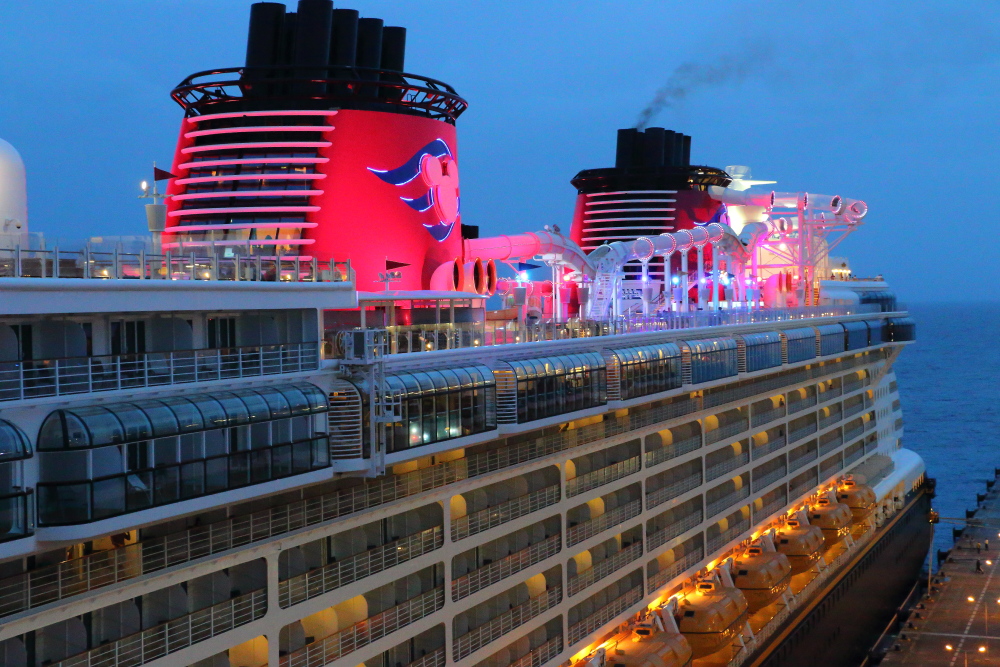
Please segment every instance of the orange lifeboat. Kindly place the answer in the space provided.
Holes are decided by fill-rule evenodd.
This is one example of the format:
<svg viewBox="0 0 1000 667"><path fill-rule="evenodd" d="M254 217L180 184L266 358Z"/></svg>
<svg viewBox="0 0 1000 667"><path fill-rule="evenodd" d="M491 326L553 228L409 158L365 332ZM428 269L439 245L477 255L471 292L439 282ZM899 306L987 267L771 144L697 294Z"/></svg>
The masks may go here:
<svg viewBox="0 0 1000 667"><path fill-rule="evenodd" d="M682 600L677 611L678 626L691 648L694 658L699 658L716 652L733 642L746 625L748 612L747 600L741 590L734 587L723 587L713 582L699 582L695 591Z"/></svg>
<svg viewBox="0 0 1000 667"><path fill-rule="evenodd" d="M831 502L828 498L824 497L819 500L818 505L808 509L808 517L811 524L820 528L823 532L825 543L828 548L838 543L850 532L850 528L853 518L850 508L845 504Z"/></svg>
<svg viewBox="0 0 1000 667"><path fill-rule="evenodd" d="M877 507L877 497L873 489L865 484L860 484L848 479L837 491L837 500L849 507L852 514L854 523L859 524L863 523L873 515Z"/></svg>
<svg viewBox="0 0 1000 667"><path fill-rule="evenodd" d="M691 661L693 652L684 636L678 633L661 631L651 622L638 623L634 629L630 640L618 642L613 655L608 658L608 666L617 665L624 667L687 667Z"/></svg>
<svg viewBox="0 0 1000 667"><path fill-rule="evenodd" d="M766 551L757 545L749 548L746 554L734 560L732 570L734 583L743 593L747 601L749 613L753 613L777 600L790 584L792 573L792 566L787 556L783 553Z"/></svg>
<svg viewBox="0 0 1000 667"><path fill-rule="evenodd" d="M819 527L808 524L803 524L795 520L789 520L784 527L777 530L774 538L776 549L787 557L790 562L793 575L808 571L820 558L824 544L824 533Z"/></svg>

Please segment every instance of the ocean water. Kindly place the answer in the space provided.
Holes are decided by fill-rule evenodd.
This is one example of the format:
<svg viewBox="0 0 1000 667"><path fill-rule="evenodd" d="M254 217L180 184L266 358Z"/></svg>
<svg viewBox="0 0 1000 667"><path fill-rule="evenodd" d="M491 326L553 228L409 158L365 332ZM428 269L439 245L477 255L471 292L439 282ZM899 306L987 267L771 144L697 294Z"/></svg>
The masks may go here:
<svg viewBox="0 0 1000 667"><path fill-rule="evenodd" d="M903 445L921 455L926 463L928 476L937 479L937 496L933 504L942 517L965 517L964 510L976 507L976 493L985 493L985 481L994 477L994 469L1000 466L1000 304L977 303L958 306L951 304L912 304L909 311L917 322L917 343L906 348L895 364L904 421ZM943 522L936 527L935 545L938 550L952 547L951 529L959 524Z"/></svg>

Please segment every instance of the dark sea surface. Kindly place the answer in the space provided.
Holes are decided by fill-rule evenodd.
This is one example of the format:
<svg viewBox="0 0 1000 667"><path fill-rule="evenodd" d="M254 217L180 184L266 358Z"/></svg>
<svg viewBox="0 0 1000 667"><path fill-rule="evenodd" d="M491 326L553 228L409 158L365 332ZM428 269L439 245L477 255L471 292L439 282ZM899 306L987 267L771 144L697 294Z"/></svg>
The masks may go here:
<svg viewBox="0 0 1000 667"><path fill-rule="evenodd" d="M937 479L937 497L932 504L942 517L965 517L965 510L976 507L976 493L985 493L985 481L994 477L994 469L1000 466L1000 303L947 304L911 304L910 311L917 323L917 343L906 348L895 364L904 421L903 445L919 453L926 462L928 476ZM938 550L952 547L951 528L958 524L943 522L936 527L935 544Z"/></svg>

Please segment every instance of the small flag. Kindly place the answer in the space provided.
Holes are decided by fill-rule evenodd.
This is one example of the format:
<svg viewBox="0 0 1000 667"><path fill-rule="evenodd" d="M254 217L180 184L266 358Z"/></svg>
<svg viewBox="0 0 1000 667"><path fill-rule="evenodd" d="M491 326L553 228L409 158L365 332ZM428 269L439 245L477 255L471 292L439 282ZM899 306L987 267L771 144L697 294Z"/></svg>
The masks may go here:
<svg viewBox="0 0 1000 667"><path fill-rule="evenodd" d="M403 267L411 265L408 263L398 262L396 261L386 260L385 266L387 271Z"/></svg>
<svg viewBox="0 0 1000 667"><path fill-rule="evenodd" d="M524 262L518 262L517 269L519 272L523 271L527 271L533 269L540 268L540 265L533 264Z"/></svg>
<svg viewBox="0 0 1000 667"><path fill-rule="evenodd" d="M176 178L176 176L169 172L158 168L154 166L154 181L158 182L158 181Z"/></svg>

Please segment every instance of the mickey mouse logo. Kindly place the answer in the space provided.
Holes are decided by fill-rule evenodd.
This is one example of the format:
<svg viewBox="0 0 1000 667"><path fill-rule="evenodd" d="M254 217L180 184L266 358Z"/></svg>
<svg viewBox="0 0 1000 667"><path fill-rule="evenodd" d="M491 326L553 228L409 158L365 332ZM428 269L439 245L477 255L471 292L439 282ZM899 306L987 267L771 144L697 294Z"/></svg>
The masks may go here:
<svg viewBox="0 0 1000 667"><path fill-rule="evenodd" d="M436 139L419 150L402 165L394 169L382 170L369 167L369 170L385 182L400 187L409 184L419 177L428 190L419 197L411 198L400 196L400 200L420 213L430 212L435 221L422 223L429 233L439 242L448 238L460 214L459 182L457 164L447 144L441 139Z"/></svg>

